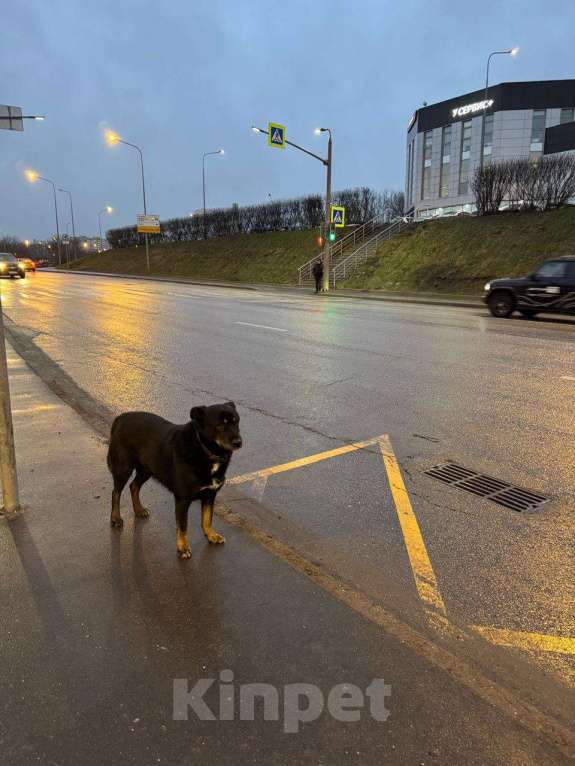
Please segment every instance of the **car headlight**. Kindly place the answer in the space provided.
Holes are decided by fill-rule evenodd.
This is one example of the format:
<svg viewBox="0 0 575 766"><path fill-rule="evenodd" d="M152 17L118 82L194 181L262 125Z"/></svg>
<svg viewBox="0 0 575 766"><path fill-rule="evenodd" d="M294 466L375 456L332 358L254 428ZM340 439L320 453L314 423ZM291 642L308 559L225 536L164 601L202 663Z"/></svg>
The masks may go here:
<svg viewBox="0 0 575 766"><path fill-rule="evenodd" d="M487 282L484 286L484 290L487 291L489 291L491 287L491 286L490 282Z"/></svg>

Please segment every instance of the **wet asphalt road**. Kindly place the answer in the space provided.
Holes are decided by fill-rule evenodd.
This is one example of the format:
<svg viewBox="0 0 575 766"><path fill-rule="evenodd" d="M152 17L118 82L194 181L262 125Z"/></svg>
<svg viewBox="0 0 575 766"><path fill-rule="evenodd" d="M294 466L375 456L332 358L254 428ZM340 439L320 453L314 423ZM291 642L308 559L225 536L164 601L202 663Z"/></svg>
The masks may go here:
<svg viewBox="0 0 575 766"><path fill-rule="evenodd" d="M34 339L76 382L115 411L147 409L183 423L192 405L234 399L241 414L245 448L234 457L231 474L243 474L383 434L391 438L451 622L467 630L472 626L553 636L575 636L575 559L573 549L575 390L575 322L558 320L495 320L480 310L389 303L38 272L24 281L0 284L7 317L34 334ZM232 490L252 499L256 524L421 629L426 625L382 461L376 446L272 477L262 493L248 486ZM470 642L468 650L480 664L496 667L498 677L512 686L526 678L540 687L541 705L552 711L558 703L564 716L575 681L574 656L568 652L535 652L503 647L483 655L482 647ZM448 460L551 497L536 513L519 514L425 477L423 470Z"/></svg>

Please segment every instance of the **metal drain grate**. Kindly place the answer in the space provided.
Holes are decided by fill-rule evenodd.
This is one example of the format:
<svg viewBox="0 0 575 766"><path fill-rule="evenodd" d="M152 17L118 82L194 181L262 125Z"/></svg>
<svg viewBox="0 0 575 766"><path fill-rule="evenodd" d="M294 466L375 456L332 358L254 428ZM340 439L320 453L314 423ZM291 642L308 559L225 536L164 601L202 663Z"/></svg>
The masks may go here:
<svg viewBox="0 0 575 766"><path fill-rule="evenodd" d="M464 490L515 511L520 512L537 510L550 499L538 493L523 489L490 476L470 470L451 462L432 467L424 473L447 484Z"/></svg>

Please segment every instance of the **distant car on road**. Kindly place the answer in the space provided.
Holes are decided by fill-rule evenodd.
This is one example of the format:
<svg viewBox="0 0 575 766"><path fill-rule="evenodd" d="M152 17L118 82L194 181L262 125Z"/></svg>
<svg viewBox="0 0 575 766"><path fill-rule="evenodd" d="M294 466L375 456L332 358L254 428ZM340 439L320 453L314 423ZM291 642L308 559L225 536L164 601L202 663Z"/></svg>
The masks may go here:
<svg viewBox="0 0 575 766"><path fill-rule="evenodd" d="M7 253L0 253L0 277L5 277L14 278L18 277L22 279L25 278L26 274L24 267L19 262L17 258L13 254Z"/></svg>
<svg viewBox="0 0 575 766"><path fill-rule="evenodd" d="M516 310L525 317L532 318L541 313L575 314L575 256L566 256L550 259L525 277L496 279L485 284L483 299L493 316L503 318L510 317Z"/></svg>
<svg viewBox="0 0 575 766"><path fill-rule="evenodd" d="M35 272L36 268L36 262L32 259L27 257L23 257L18 259L19 262L23 267L25 271L30 271Z"/></svg>

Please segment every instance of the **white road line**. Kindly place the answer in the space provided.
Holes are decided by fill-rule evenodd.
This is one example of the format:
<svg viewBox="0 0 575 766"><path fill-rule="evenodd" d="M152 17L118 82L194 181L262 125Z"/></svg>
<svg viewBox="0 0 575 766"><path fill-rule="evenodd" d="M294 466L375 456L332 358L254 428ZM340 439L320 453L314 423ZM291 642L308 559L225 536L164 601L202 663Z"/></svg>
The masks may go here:
<svg viewBox="0 0 575 766"><path fill-rule="evenodd" d="M561 376L561 380L575 381L575 377L573 376Z"/></svg>
<svg viewBox="0 0 575 766"><path fill-rule="evenodd" d="M262 329L265 329L280 332L288 332L288 330L280 328L251 323L246 322L236 321L235 324L254 327Z"/></svg>

